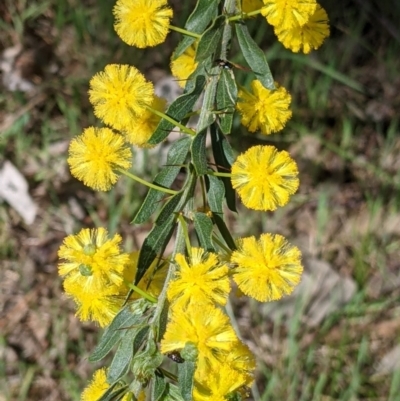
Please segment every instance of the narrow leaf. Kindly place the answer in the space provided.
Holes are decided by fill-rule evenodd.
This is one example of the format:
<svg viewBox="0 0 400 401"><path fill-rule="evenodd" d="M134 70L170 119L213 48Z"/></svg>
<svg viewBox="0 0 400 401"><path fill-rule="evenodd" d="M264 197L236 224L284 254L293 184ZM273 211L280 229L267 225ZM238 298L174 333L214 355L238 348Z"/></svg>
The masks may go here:
<svg viewBox="0 0 400 401"><path fill-rule="evenodd" d="M236 249L236 245L230 233L230 231L227 227L224 221L222 216L217 214L213 214L213 219L226 243L231 250L235 250Z"/></svg>
<svg viewBox="0 0 400 401"><path fill-rule="evenodd" d="M202 34L211 21L216 17L218 9L218 5L219 1L215 0L198 0L195 8L191 15L188 18L185 25L185 29L194 33ZM196 39L192 37L188 36L184 36L180 43L178 45L174 52L173 58L176 58L182 54Z"/></svg>
<svg viewBox="0 0 400 401"><path fill-rule="evenodd" d="M210 126L216 119L215 110L216 105L215 104L216 92L219 76L220 71L220 67L216 66L211 69L210 74L205 90L203 102L198 122L197 128L199 132Z"/></svg>
<svg viewBox="0 0 400 401"><path fill-rule="evenodd" d="M105 330L103 334L99 343L89 358L89 361L94 362L99 361L104 358L125 334L130 330L132 326L133 326L143 320L141 315L132 313L130 305L126 305L116 316L113 320L111 324Z"/></svg>
<svg viewBox="0 0 400 401"><path fill-rule="evenodd" d="M238 42L243 55L246 61L256 76L259 81L267 88L271 90L275 90L274 80L268 65L264 52L261 50L248 31L247 26L243 23L236 23L236 30Z"/></svg>
<svg viewBox="0 0 400 401"><path fill-rule="evenodd" d="M205 76L196 76L195 86L192 91L185 93L177 98L168 108L165 113L167 115L176 121L179 122L191 111L195 103L200 96L203 90L205 83ZM174 124L162 118L155 131L149 140L148 143L152 145L156 145L165 139L169 134L169 133L175 126Z"/></svg>
<svg viewBox="0 0 400 401"><path fill-rule="evenodd" d="M193 196L193 192L196 181L196 175L189 169L188 174L189 174L183 190L177 194L164 206L156 220L152 229L144 241L139 256L137 271L135 279L135 285L139 282L158 254L162 254L171 237L176 225L176 213L182 210L187 201Z"/></svg>
<svg viewBox="0 0 400 401"><path fill-rule="evenodd" d="M191 151L192 162L195 168L196 172L198 176L206 174L208 168L207 164L206 145L207 129L204 130L198 133L195 137L192 142Z"/></svg>
<svg viewBox="0 0 400 401"><path fill-rule="evenodd" d="M182 397L185 401L192 401L193 386L194 380L193 380L195 369L195 362L186 361L183 363L178 365L178 383L179 387Z"/></svg>
<svg viewBox="0 0 400 401"><path fill-rule="evenodd" d="M204 213L199 212L195 212L193 216L195 230L199 240L201 247L210 252L215 252L215 249L212 240L213 223L210 217L209 217Z"/></svg>
<svg viewBox="0 0 400 401"><path fill-rule="evenodd" d="M107 376L107 380L110 384L116 382L121 378L128 372L133 356L133 340L136 334L136 330L132 330L127 332L126 332L120 343L110 366L108 370Z"/></svg>
<svg viewBox="0 0 400 401"><path fill-rule="evenodd" d="M118 383L113 383L107 390L98 400L99 401L114 401L119 400L124 396L127 391L127 386L122 387L115 390L115 386L116 387Z"/></svg>
<svg viewBox="0 0 400 401"><path fill-rule="evenodd" d="M221 133L218 127L214 124L210 128L213 154L215 160L217 164L218 171L226 172L231 170L231 165L233 161L233 153L229 143L225 136ZM232 187L231 180L226 177L221 178L225 188L225 196L227 204L230 210L236 212L236 196L235 192Z"/></svg>
<svg viewBox="0 0 400 401"><path fill-rule="evenodd" d="M165 377L156 371L155 376L153 380L152 390L151 397L151 401L158 401L162 400L167 388L167 384L165 380Z"/></svg>
<svg viewBox="0 0 400 401"><path fill-rule="evenodd" d="M168 188L172 185L181 168L181 165L185 162L192 140L189 136L184 136L172 144L168 154L166 164L160 173L158 173L153 182L154 184ZM159 203L165 195L163 192L154 189L150 189L147 194L145 199L142 204L133 221L136 224L140 224L148 220L149 218L159 206Z"/></svg>
<svg viewBox="0 0 400 401"><path fill-rule="evenodd" d="M216 177L209 175L207 177L209 182L209 186L207 194L208 194L208 202L211 210L214 214L217 213L222 214L223 210L223 202L225 195L225 188L222 180Z"/></svg>
<svg viewBox="0 0 400 401"><path fill-rule="evenodd" d="M221 129L222 133L226 135L231 133L231 131L237 97L238 92L236 82L233 76L232 71L223 69L218 83L216 95L216 100L218 115L219 124Z"/></svg>
<svg viewBox="0 0 400 401"><path fill-rule="evenodd" d="M157 256L158 254L162 254L168 242L171 237L176 224L176 217L174 213L176 207L179 203L182 196L182 192L174 196L162 209L152 229L144 241L139 255L137 271L135 280L135 284L138 283Z"/></svg>
<svg viewBox="0 0 400 401"><path fill-rule="evenodd" d="M199 41L197 48L195 60L200 63L210 57L214 57L215 54L220 44L222 37L226 18L223 14L214 20L212 24L202 35Z"/></svg>

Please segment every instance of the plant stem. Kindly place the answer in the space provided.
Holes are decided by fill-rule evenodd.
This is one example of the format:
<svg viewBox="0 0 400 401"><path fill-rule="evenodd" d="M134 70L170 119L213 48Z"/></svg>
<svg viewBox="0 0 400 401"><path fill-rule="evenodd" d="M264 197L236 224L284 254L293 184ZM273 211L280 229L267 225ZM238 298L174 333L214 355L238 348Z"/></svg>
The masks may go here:
<svg viewBox="0 0 400 401"><path fill-rule="evenodd" d="M168 188L161 187L154 184L148 182L133 174L128 172L128 171L121 169L117 169L120 173L148 187L159 191L162 192L174 195L178 193L179 192Z"/></svg>
<svg viewBox="0 0 400 401"><path fill-rule="evenodd" d="M228 18L228 21L233 22L231 21L236 21L251 17L257 15L261 13L261 9L253 11L252 11L248 13L242 13Z"/></svg>
<svg viewBox="0 0 400 401"><path fill-rule="evenodd" d="M124 279L124 283L131 289L142 296L144 298L148 300L153 303L157 303L157 299L139 288L135 285L125 280Z"/></svg>
<svg viewBox="0 0 400 401"><path fill-rule="evenodd" d="M200 35L182 28L171 25L170 24L169 29L183 34L191 37L198 39L202 36Z"/></svg>
<svg viewBox="0 0 400 401"><path fill-rule="evenodd" d="M231 178L233 174L229 173L218 172L210 170L208 172L207 170L207 175L210 175L218 177L226 177Z"/></svg>
<svg viewBox="0 0 400 401"><path fill-rule="evenodd" d="M179 128L184 132L192 136L194 136L197 134L193 130L181 124L175 120L164 113L152 108L153 107L147 106L147 109L158 116L166 120L175 126Z"/></svg>
<svg viewBox="0 0 400 401"><path fill-rule="evenodd" d="M184 236L187 250L189 257L191 257L191 247L190 240L189 236L188 229L186 222L183 215L181 214L179 214L178 218L181 228L182 226L182 231Z"/></svg>

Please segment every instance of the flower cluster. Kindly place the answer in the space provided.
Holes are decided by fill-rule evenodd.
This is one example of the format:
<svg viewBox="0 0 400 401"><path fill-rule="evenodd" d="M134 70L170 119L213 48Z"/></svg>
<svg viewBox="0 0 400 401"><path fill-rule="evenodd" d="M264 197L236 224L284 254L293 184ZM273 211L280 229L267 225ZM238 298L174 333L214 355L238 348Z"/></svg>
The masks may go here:
<svg viewBox="0 0 400 401"><path fill-rule="evenodd" d="M226 206L235 211L233 196L235 191L245 207L259 211L272 211L287 204L299 187L298 168L288 152L269 145L255 145L234 158L226 134L231 132L234 122L232 114L237 111L249 132L267 135L281 131L292 116L290 108L291 97L287 90L274 81L263 53L242 28L245 20L261 14L272 24L280 41L288 48L306 53L320 46L329 32L326 13L314 0L225 0L223 6L211 1L207 12L196 6L184 30L170 24L174 13L166 0L117 0L113 10L117 35L128 44L139 48L152 47L164 42L169 31L183 33L185 37L172 54L170 68L185 91L167 107L166 100L155 95L153 86L136 67L124 64L110 64L92 77L89 87L89 99L96 115L105 127L88 127L70 143L68 162L72 175L97 191L108 191L122 174L151 188L133 222L141 223L149 219L160 204L160 210L140 252L125 253L121 249L122 237L117 234L111 238L104 228L81 230L78 234L66 237L59 250L59 271L65 292L76 304L78 318L96 322L107 329L92 361L98 361L115 346L117 350L110 368L96 371L91 383L82 394L82 401L94 401L100 399L145 399L150 380L153 399L180 399L192 397L193 401L219 401L245 398L254 380L255 358L236 331L227 307L234 285L244 294L261 302L275 301L290 294L299 283L303 269L300 250L278 234L269 233L233 239L222 218ZM150 183L128 171L133 166L131 146L152 147L163 141L175 126L183 133L180 140L173 144L168 154L168 166ZM238 48L256 76L247 89L237 84L233 64L225 59L234 34L238 35ZM165 354L181 364L178 377L163 364ZM179 190L171 189L178 172L183 169L188 177ZM188 128L187 124L192 115L199 115L197 128ZM167 245L174 238L173 256L165 257ZM211 142L212 159L215 163L208 162L207 139ZM228 5L231 12L224 12L215 20L219 8L225 10ZM210 41L210 26L218 31Z"/></svg>
<svg viewBox="0 0 400 401"><path fill-rule="evenodd" d="M329 28L328 17L325 10L314 0L263 0L264 6L261 10L262 14L273 27L279 41L287 48L295 52L301 51L307 54L312 50L320 47L327 36L329 36Z"/></svg>
<svg viewBox="0 0 400 401"><path fill-rule="evenodd" d="M122 306L128 293L129 289L126 284L132 281L136 274L137 266L137 252L129 255L120 251L121 236L116 234L113 238L109 238L106 228L97 229L83 229L76 235L71 235L65 238L57 254L62 261L59 265L59 274L65 279L63 284L66 294L74 300L77 306L77 316L84 321L95 321L103 328L110 323ZM148 291L150 295L157 297L161 291L164 281L166 272L165 267L159 269L155 262L138 284L138 288ZM148 288L151 280L151 289Z"/></svg>

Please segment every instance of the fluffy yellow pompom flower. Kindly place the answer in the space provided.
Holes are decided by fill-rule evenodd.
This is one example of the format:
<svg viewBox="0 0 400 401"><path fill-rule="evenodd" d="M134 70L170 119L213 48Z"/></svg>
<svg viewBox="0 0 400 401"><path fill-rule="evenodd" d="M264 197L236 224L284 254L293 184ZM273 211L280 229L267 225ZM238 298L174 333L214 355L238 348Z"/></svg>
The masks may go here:
<svg viewBox="0 0 400 401"><path fill-rule="evenodd" d="M248 13L254 11L259 10L263 7L263 3L262 0L242 0L242 10L244 13Z"/></svg>
<svg viewBox="0 0 400 401"><path fill-rule="evenodd" d="M203 248L192 248L190 257L186 258L183 254L176 254L175 261L178 266L176 273L175 279L169 283L168 292L168 300L172 303L174 308L180 308L187 305L189 302L198 303L213 303L225 306L230 289L230 285L228 275L228 266L220 262L216 254L212 253L207 253Z"/></svg>
<svg viewBox="0 0 400 401"><path fill-rule="evenodd" d="M318 3L316 10L307 23L301 26L296 26L290 29L284 29L280 27L275 27L275 33L277 36L279 41L287 48L295 52L301 51L306 54L310 53L311 50L319 48L322 44L325 38L329 36L329 20L326 12Z"/></svg>
<svg viewBox="0 0 400 401"><path fill-rule="evenodd" d="M173 15L173 11L168 5L166 0L118 0L113 10L116 20L114 27L117 33L123 41L130 45L141 48L152 47L164 42L168 33L171 19Z"/></svg>
<svg viewBox="0 0 400 401"><path fill-rule="evenodd" d="M101 368L103 369L96 370L90 383L84 390L81 396L81 401L98 401L105 392L109 389L110 385L107 381L106 372L106 368ZM129 393L122 398L122 401L128 401Z"/></svg>
<svg viewBox="0 0 400 401"><path fill-rule="evenodd" d="M298 248L288 243L282 235L262 234L258 242L254 236L240 239L237 242L237 250L232 253L231 262L236 266L234 270L233 278L243 293L262 302L280 299L283 295L290 294L294 288L300 281L303 268L301 264L301 253Z"/></svg>
<svg viewBox="0 0 400 401"><path fill-rule="evenodd" d="M279 151L273 146L263 146L260 145L249 148L244 154L240 154L232 166L231 177L232 187L236 189L243 203L247 208L256 210L269 211L275 210L279 206L283 206L288 203L290 195L294 194L297 190L299 185L298 174L298 169L295 162L286 151Z"/></svg>
<svg viewBox="0 0 400 401"><path fill-rule="evenodd" d="M127 170L131 165L132 152L122 136L114 133L110 128L98 128L90 127L84 130L83 134L73 139L70 144L68 162L72 175L83 182L86 185L96 190L103 191L109 190L118 179L118 169Z"/></svg>
<svg viewBox="0 0 400 401"><path fill-rule="evenodd" d="M118 312L123 307L125 297L119 295L119 287L116 286L109 283L101 288L97 290L90 285L90 279L84 278L84 277L80 280L75 280L71 277L67 277L64 282L64 290L66 294L74 300L77 306L76 316L82 321L90 321L97 322L102 327L109 325Z"/></svg>
<svg viewBox="0 0 400 401"><path fill-rule="evenodd" d="M140 117L153 102L154 92L153 84L147 81L143 75L134 66L110 64L106 66L104 70L94 75L90 81L89 99L94 107L94 114L105 123L118 130L123 130L129 127L132 119Z"/></svg>
<svg viewBox="0 0 400 401"><path fill-rule="evenodd" d="M197 42L195 42L190 46L179 56L175 59L172 59L170 66L172 74L177 80L178 84L182 87L185 87L186 81L191 74L196 70L198 64L199 63L195 61Z"/></svg>
<svg viewBox="0 0 400 401"><path fill-rule="evenodd" d="M225 401L230 398L226 397L246 385L246 379L244 375L233 369L228 364L218 366L218 370L212 370L206 373L208 375L198 378L196 374L200 369L196 369L195 378L195 384L193 394L193 401Z"/></svg>
<svg viewBox="0 0 400 401"><path fill-rule="evenodd" d="M208 362L220 354L229 352L238 340L227 316L219 309L211 305L190 303L188 307L184 309L180 308L171 308L170 312L169 321L163 338L161 342L161 352L165 354L174 351L178 351L183 349L187 343L193 343L196 347L198 351L198 362L197 369L201 369L208 366Z"/></svg>
<svg viewBox="0 0 400 401"><path fill-rule="evenodd" d="M96 370L90 383L84 390L81 396L81 401L95 401L99 399L105 392L110 386L106 380L106 372L105 368L101 368L103 369Z"/></svg>
<svg viewBox="0 0 400 401"><path fill-rule="evenodd" d="M161 117L157 115L150 110L146 110L140 117L131 120L129 125L124 132L127 141L136 146L143 148L147 148L152 147L147 143L150 138L154 132L161 119ZM166 100L155 95L152 105L151 103L151 108L161 112L164 112L166 105Z"/></svg>
<svg viewBox="0 0 400 401"><path fill-rule="evenodd" d="M103 228L97 229L83 229L76 235L70 235L65 238L58 252L59 259L67 260L59 264L59 272L60 276L65 276L72 282L83 282L87 290L93 292L100 291L107 287L110 283L117 286L120 285L123 279L122 276L125 266L129 260L129 255L121 252L119 245L122 240L120 235L116 234L109 240L107 230Z"/></svg>
<svg viewBox="0 0 400 401"><path fill-rule="evenodd" d="M251 84L252 93L242 88L238 94L239 100L236 106L241 115L241 123L248 128L251 133L259 130L266 135L282 130L287 122L293 114L289 108L291 101L291 97L284 87L280 87L275 90L270 90L264 87L260 81L254 80Z"/></svg>
<svg viewBox="0 0 400 401"><path fill-rule="evenodd" d="M290 29L299 25L301 26L308 22L309 18L315 11L317 4L316 0L264 0L264 6L261 12L263 16L265 16L268 22L275 27L278 27L282 29Z"/></svg>

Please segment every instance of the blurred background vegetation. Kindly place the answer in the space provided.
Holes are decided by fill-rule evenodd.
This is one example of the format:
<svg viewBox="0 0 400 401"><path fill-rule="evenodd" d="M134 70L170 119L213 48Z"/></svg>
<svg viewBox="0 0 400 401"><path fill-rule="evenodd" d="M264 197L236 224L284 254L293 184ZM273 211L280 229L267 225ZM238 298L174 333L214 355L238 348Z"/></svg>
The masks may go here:
<svg viewBox="0 0 400 401"><path fill-rule="evenodd" d="M288 149L300 165L301 189L288 206L274 213L256 213L240 208L238 216L230 215L230 225L236 236L257 234L268 231L282 234L301 247L310 281L305 290L315 294L307 299L298 296L282 313L242 300L235 301L235 311L244 338L258 358L257 386L262 400L392 400L400 400L400 172L399 111L400 107L400 5L399 1L321 0L331 19L331 36L320 50L307 56L289 53L275 39L273 33L261 17L249 22L255 39L265 50L276 81L285 86L293 96L293 118L283 132L266 138L247 134L237 123L230 141L239 152L253 143L272 143L281 149ZM7 202L0 203L0 400L78 400L82 389L95 368L86 361L99 336L97 326L76 321L72 304L63 296L57 274L57 250L64 237L84 227L102 226L122 234L127 251L138 248L151 224L133 227L130 223L146 190L124 178L111 193L94 193L70 177L66 161L69 140L86 126L97 124L88 101L87 90L90 77L109 63L131 63L156 82L169 74L169 58L180 36L171 32L166 43L153 49L139 50L127 46L114 34L112 12L113 0L2 0L0 4L1 89L0 94L0 163L11 162L28 182L28 190L38 208L34 222L28 225ZM158 169L159 158L147 152L138 152L134 168L149 180ZM176 26L183 24L194 2L172 1ZM237 77L244 84L253 78L248 73L237 71ZM336 306L332 306L333 287L340 289ZM238 63L244 62L236 54L233 43L231 60ZM330 289L325 285L333 276L335 282ZM315 271L328 274L315 280Z"/></svg>

